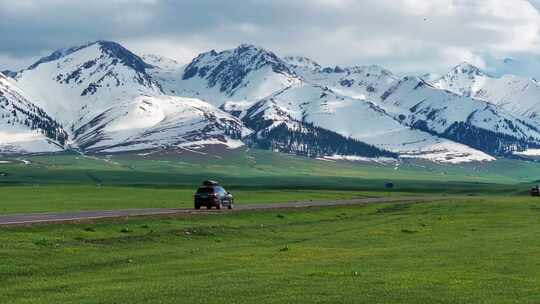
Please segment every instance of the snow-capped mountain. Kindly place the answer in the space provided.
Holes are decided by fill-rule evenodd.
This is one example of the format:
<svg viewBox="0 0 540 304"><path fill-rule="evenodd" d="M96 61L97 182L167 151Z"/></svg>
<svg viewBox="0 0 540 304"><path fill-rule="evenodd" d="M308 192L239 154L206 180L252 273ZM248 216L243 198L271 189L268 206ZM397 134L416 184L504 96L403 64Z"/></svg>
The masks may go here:
<svg viewBox="0 0 540 304"><path fill-rule="evenodd" d="M140 96L131 101L111 109L104 113L107 116L115 118L102 123L103 129L96 132L103 132L97 143L94 136L81 136L77 133L78 144L88 152L112 152L159 149L184 145L213 144L221 144L231 147L236 147L241 144L240 139L250 133L239 120L205 102L197 99L167 96Z"/></svg>
<svg viewBox="0 0 540 304"><path fill-rule="evenodd" d="M370 100L375 100L395 82L398 78L388 70L376 65L364 66L341 67L337 66L332 68L328 67L321 69L295 69L295 72L303 78L307 82L330 88L340 94L352 97L357 99Z"/></svg>
<svg viewBox="0 0 540 304"><path fill-rule="evenodd" d="M282 60L273 53L258 47L247 45L243 45L238 48L218 53L214 51L202 54L185 67L166 68L156 72L157 78L166 79L161 86L169 89L169 94L178 93L196 96L221 107L226 111L242 119L246 126L256 132L248 140L252 144L287 152L309 155L320 153L368 153L369 148L355 142L358 141L388 151L420 156L438 154L437 159L446 159L449 155L469 157L473 159L491 159L488 155L462 145L455 144L422 131L413 130L408 126L402 125L389 115L385 115L377 125L371 120L361 121L361 117L379 117L371 115L383 109L373 109L374 105L365 101L378 98L397 78L391 72L378 66L368 66L323 68L314 61L304 57L286 57ZM367 124L376 127L388 125L371 138L373 144L367 140ZM348 111L363 112L357 117L344 117ZM182 80L170 80L175 73L182 73ZM281 102L276 102L276 96L292 95ZM330 114L334 105L340 109L336 115ZM343 120L349 124L348 128L342 128ZM340 105L333 101L348 99ZM317 133L322 140L317 140L312 133ZM381 134L385 134L387 140L381 140ZM326 148L333 141L332 150ZM238 82L230 82L233 78ZM324 132L332 132L323 136ZM279 141L275 136L279 133ZM264 76L261 80L261 72Z"/></svg>
<svg viewBox="0 0 540 304"><path fill-rule="evenodd" d="M491 76L478 68L467 63L462 63L454 68L447 74L431 82L432 85L440 89L448 90L457 94L474 98L489 102L511 113L531 120L538 126L540 126L540 83L533 79L509 75L504 75L500 77Z"/></svg>
<svg viewBox="0 0 540 304"><path fill-rule="evenodd" d="M0 153L50 152L56 152L62 150L67 136L60 124L46 114L42 109L31 103L23 91L17 87L15 83L0 73Z"/></svg>
<svg viewBox="0 0 540 304"><path fill-rule="evenodd" d="M310 84L286 88L244 109L238 109L235 104L225 104L225 108L239 116L250 128L256 131L254 140L266 143L271 142L273 147L278 146L280 151L292 152L298 153L306 150L314 154L326 148L331 142L335 153L344 155L369 154L369 147L358 145L357 141L407 157L428 157L442 161L450 159L456 161L473 160L488 160L493 158L484 153L419 130L412 129L396 120L383 109L370 102L341 95L328 88ZM314 133L320 134L322 130L331 131L335 135L329 136L323 141L314 140ZM388 156L380 152L379 155ZM277 128L279 132L272 131ZM288 151L284 147L289 147Z"/></svg>
<svg viewBox="0 0 540 304"><path fill-rule="evenodd" d="M540 148L539 104L536 100L538 85L536 81L512 76L492 77L472 65L462 64L440 78L432 73L419 77L399 77L381 66L324 67L309 58L298 56L281 57L260 47L244 44L234 49L202 53L186 65L158 55L137 55L114 42L99 41L56 51L21 71L8 73L12 79L3 76L2 81L15 88L26 106L37 110L41 118L53 125L41 129L31 126L27 131L46 135L45 141L58 149L65 146L89 153L105 153L154 149L200 144L220 144L235 148L245 143L252 146L315 157L329 155L414 157L446 162L493 160L492 155L508 155L514 152Z"/></svg>
<svg viewBox="0 0 540 304"><path fill-rule="evenodd" d="M272 52L256 46L243 44L234 49L217 52L213 50L199 55L181 71L180 80L173 85L164 86L169 93L174 93L180 96L188 96L202 99L216 106L220 106L227 101L240 101L249 102L263 98L283 88L300 83L300 79L296 76L287 63Z"/></svg>
<svg viewBox="0 0 540 304"><path fill-rule="evenodd" d="M117 43L105 41L99 41L81 46L55 52L32 65L19 73L16 78L18 85L30 96L32 101L63 124L69 136L69 142L72 147L91 152L129 150L153 148L200 140L222 142L227 144L230 139L238 139L245 132L241 124L237 119L202 101L165 95L160 85L147 71L156 68Z"/></svg>
<svg viewBox="0 0 540 304"><path fill-rule="evenodd" d="M423 130L456 141L495 155L509 154L516 150L521 150L538 146L540 142L540 130L534 126L486 101L478 100L435 88L417 77L405 77L396 83L381 96L381 105L403 123L417 129Z"/></svg>
<svg viewBox="0 0 540 304"><path fill-rule="evenodd" d="M456 94L429 86L422 87L418 85L422 80L409 77L403 79L393 74L388 70L376 65L325 68L309 58L297 56L291 56L281 59L273 53L255 46L243 45L236 49L219 52L213 51L201 54L187 66L163 69L155 75L162 76L164 71L171 71L161 86L172 88L168 93L177 93L201 98L242 119L247 126L255 131L259 142L269 139L262 139L262 134L271 135L271 129L286 126L291 133L305 123L334 132L342 136L374 145L380 148L403 154L408 153L422 155L439 155L438 159L459 155L468 155L474 159L485 159L488 153L499 155L534 147L538 142L539 134L534 126L529 126L521 117L470 98L457 98ZM385 119L379 117L380 124L365 118L378 117L365 108L366 103L385 113ZM323 99L334 94L334 100L348 99L348 105ZM454 101L456 109L449 109L444 104L446 100ZM363 105L363 114L348 119L348 113L357 113ZM341 108L336 115L329 115L333 106ZM397 102L401 97L415 103L407 107L407 102ZM424 99L430 100L422 106L410 109ZM371 140L363 134L379 134ZM182 73L182 80L169 77ZM380 132L375 132L367 126L375 126ZM291 148L289 152L299 153L297 148ZM387 132L385 126L391 126L392 133ZM292 95L284 100L275 97ZM349 124L347 128L343 128L344 122ZM260 77L262 70L264 77Z"/></svg>
<svg viewBox="0 0 540 304"><path fill-rule="evenodd" d="M348 153L365 154L370 149L355 142L359 141L373 148L420 157L426 155L440 159L446 159L450 156L483 160L492 158L484 153L409 127L399 122L368 100L379 98L397 79L390 71L378 66L366 66L323 68L314 61L304 57L288 57L281 59L273 53L254 46L243 45L236 49L217 53L213 51L200 55L185 68L182 80L176 87L197 88L196 96L218 105L226 111L242 119L246 126L256 132L249 139L250 143L281 151L309 155L320 153ZM185 83L195 77L197 85ZM317 140L313 133L326 139ZM326 149L332 141L332 151ZM323 131L334 133L322 136ZM265 76L261 81L261 70ZM264 94L253 94L253 92L264 92ZM229 80L236 79L236 84Z"/></svg>
<svg viewBox="0 0 540 304"><path fill-rule="evenodd" d="M18 73L16 79L19 86L32 97L33 101L40 106L51 115L58 118L66 128L75 131L103 112L103 110L117 104L119 100L131 99L142 94L154 95L160 92L160 85L145 72L150 66L139 57L116 43L103 41L93 43L55 52L48 56L41 59L26 69ZM65 102L57 102L61 99Z"/></svg>
<svg viewBox="0 0 540 304"><path fill-rule="evenodd" d="M524 117L524 113L494 106L491 102L477 100L462 92L458 96L449 90L427 84L423 79L436 78L433 74L425 75L420 79L416 77L409 77L399 78L383 67L371 66L325 68L321 69L299 69L295 70L305 81L329 88L335 92L342 95L369 101L375 104L404 125L464 144L494 155L509 154L516 150L522 150L537 146L540 141L540 135L539 128L529 123L531 117ZM460 75L467 79L483 74L480 70L471 66L460 66Z"/></svg>

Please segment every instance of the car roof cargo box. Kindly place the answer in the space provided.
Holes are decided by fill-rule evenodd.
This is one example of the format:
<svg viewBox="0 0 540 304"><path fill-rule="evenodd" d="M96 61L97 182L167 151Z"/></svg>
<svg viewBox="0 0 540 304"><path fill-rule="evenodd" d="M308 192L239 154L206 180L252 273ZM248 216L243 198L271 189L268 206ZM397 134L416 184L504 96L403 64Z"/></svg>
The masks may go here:
<svg viewBox="0 0 540 304"><path fill-rule="evenodd" d="M208 186L215 186L219 185L219 183L215 181L209 180L207 180L203 182L203 185Z"/></svg>

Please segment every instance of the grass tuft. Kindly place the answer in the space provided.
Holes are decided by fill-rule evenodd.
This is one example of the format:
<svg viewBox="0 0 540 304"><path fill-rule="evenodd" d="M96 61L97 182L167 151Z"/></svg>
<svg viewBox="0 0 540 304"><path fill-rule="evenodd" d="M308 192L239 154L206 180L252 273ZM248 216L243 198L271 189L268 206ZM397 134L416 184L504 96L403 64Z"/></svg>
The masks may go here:
<svg viewBox="0 0 540 304"><path fill-rule="evenodd" d="M43 238L36 240L33 243L38 246L42 247L51 248L56 248L61 246L59 245L61 245L59 240L54 240Z"/></svg>
<svg viewBox="0 0 540 304"><path fill-rule="evenodd" d="M400 231L403 233L414 234L412 233L417 233L419 232L415 230L403 229Z"/></svg>
<svg viewBox="0 0 540 304"><path fill-rule="evenodd" d="M377 209L376 213L379 214L398 213L410 208L411 205L410 204L406 204L400 203L402 204L394 204L383 208Z"/></svg>

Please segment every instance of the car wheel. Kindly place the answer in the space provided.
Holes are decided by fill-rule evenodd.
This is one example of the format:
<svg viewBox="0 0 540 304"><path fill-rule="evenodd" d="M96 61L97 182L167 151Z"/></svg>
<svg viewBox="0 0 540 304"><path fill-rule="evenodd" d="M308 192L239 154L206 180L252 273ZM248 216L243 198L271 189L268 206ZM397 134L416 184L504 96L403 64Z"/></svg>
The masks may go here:
<svg viewBox="0 0 540 304"><path fill-rule="evenodd" d="M211 209L213 207L211 205L207 205L206 207L207 209Z"/></svg>
<svg viewBox="0 0 540 304"><path fill-rule="evenodd" d="M223 208L221 207L223 206L221 200L216 206L216 207L218 210Z"/></svg>
<svg viewBox="0 0 540 304"><path fill-rule="evenodd" d="M200 205L199 204L195 204L195 209L199 210L200 209Z"/></svg>
<svg viewBox="0 0 540 304"><path fill-rule="evenodd" d="M231 202L228 206L228 209L233 209L234 207L234 206Z"/></svg>

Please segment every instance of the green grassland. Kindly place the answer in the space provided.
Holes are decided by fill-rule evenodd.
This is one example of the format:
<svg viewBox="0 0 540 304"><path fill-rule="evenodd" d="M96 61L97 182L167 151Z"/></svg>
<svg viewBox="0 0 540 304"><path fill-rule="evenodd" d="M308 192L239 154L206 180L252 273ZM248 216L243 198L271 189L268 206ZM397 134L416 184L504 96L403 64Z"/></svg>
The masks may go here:
<svg viewBox="0 0 540 304"><path fill-rule="evenodd" d="M341 199L371 196L402 195L457 195L524 195L531 184L540 178L540 163L501 159L493 163L477 164L448 165L417 161L403 161L399 165L340 161L336 162L311 159L259 150L233 150L218 154L204 155L195 153L173 154L132 154L89 156L74 154L41 155L0 158L0 213L117 209L161 207L190 207L194 190L201 181L207 179L217 179L236 195L236 202L245 204L305 200ZM391 192L384 189L384 181L392 180L396 186Z"/></svg>
<svg viewBox="0 0 540 304"><path fill-rule="evenodd" d="M156 188L136 187L79 185L47 185L45 186L14 186L0 187L2 195L2 203L0 203L0 214L38 212L98 210L126 209L141 208L178 208L193 207L193 189ZM235 189L234 193L236 201L243 204L272 203L287 202L307 200L327 200L359 198L370 196L367 191L335 190L293 190Z"/></svg>
<svg viewBox="0 0 540 304"><path fill-rule="evenodd" d="M176 217L148 217L69 224L22 227L0 227L0 303L373 303L540 303L540 200L526 196L528 188L540 179L540 163L504 159L489 163L450 165L408 160L395 164L325 161L255 150L235 150L205 155L199 153L90 156L73 154L39 155L0 158L0 213L118 209L160 207L190 207L194 188L204 179L217 179L235 194L237 204L356 198L371 196L439 196L430 203L357 206L187 215ZM385 190L384 181L395 182L395 189Z"/></svg>
<svg viewBox="0 0 540 304"><path fill-rule="evenodd" d="M402 182L408 187L407 181L421 181L426 184L450 181L465 183L512 183L529 182L540 179L540 163L503 159L494 162L453 165L407 160L402 161L399 165L357 162L317 160L260 150L233 150L224 155L175 154L171 155L140 155L134 154L120 155L86 156L74 154L41 155L12 158L0 158L0 161L9 161L13 163L0 163L0 171L10 174L0 179L0 184L79 184L128 185L132 186L157 185L191 186L208 177L216 177L228 184L241 187L255 187L260 186L281 188L283 187L356 188L372 186L371 182L391 179Z"/></svg>
<svg viewBox="0 0 540 304"><path fill-rule="evenodd" d="M0 228L0 303L371 303L540 303L540 201L526 197L479 198L473 197L414 204L396 204L232 213L164 218L142 218L125 221L104 221L82 224Z"/></svg>

